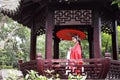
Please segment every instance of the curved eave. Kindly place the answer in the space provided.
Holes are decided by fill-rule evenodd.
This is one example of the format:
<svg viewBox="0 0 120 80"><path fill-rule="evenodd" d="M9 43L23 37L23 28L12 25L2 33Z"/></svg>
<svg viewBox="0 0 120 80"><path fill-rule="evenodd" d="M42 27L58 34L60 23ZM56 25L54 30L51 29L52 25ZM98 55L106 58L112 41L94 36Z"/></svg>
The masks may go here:
<svg viewBox="0 0 120 80"><path fill-rule="evenodd" d="M40 34L44 33L45 31L45 24L44 26L45 22L45 7L43 6L39 3L34 2L31 0L22 0L18 3L20 4L16 10L12 10L4 9L6 10L2 9L2 13L5 15L6 15L16 21L20 23L20 24L24 24L23 25L28 27L31 28L31 26L38 27L36 28L40 30Z"/></svg>

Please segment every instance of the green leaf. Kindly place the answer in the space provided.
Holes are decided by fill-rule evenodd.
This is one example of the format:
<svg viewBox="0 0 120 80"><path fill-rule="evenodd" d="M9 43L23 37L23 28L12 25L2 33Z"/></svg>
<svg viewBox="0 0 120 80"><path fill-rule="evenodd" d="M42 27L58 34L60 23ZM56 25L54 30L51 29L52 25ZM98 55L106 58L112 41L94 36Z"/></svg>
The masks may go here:
<svg viewBox="0 0 120 80"><path fill-rule="evenodd" d="M119 2L116 1L114 1L110 4L114 5L112 4L117 4Z"/></svg>

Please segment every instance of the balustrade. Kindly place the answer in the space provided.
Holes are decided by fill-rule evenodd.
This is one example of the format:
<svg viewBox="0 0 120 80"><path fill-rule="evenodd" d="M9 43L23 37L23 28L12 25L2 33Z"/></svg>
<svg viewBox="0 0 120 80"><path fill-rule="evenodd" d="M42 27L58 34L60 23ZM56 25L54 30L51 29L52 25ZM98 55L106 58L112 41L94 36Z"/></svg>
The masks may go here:
<svg viewBox="0 0 120 80"><path fill-rule="evenodd" d="M79 64L80 61L81 63L81 59L76 60L60 59L44 59L38 58L38 59L33 61L21 63L19 64L20 66L20 70L23 72L24 76L27 72L27 70L33 70L38 71L40 75L44 75L48 77L51 76L45 71L50 70L50 71L55 70L51 73L54 75L59 74L59 77L62 79L67 79L69 74L76 75L83 75L84 72L84 75L87 75L87 79L106 79L104 78L109 79L120 79L120 73L119 75L120 71L120 62L116 60L112 60L108 58L99 58L87 59L83 59L83 64Z"/></svg>

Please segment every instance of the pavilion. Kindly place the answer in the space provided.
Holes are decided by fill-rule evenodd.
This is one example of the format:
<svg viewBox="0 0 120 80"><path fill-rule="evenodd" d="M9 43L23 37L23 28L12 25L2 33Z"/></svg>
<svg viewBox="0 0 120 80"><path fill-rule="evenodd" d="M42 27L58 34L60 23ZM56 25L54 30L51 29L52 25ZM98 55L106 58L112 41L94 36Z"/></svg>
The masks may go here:
<svg viewBox="0 0 120 80"><path fill-rule="evenodd" d="M8 16L14 20L30 28L31 29L31 33L30 54L30 62L20 63L20 68L23 72L24 73L27 68L28 65L33 67L29 67L29 69L33 69L36 68L35 70L39 71L39 73L43 75L43 68L55 69L57 71L61 71L66 65L62 66L64 65L59 64L59 66L57 64L57 68L59 67L59 70L57 70L53 63L62 63L60 62L65 63L70 61L68 60L63 60L59 59L59 44L60 40L56 35L57 32L64 29L73 29L80 30L84 32L88 32L87 37L89 44L89 51L90 59L84 59L83 61L90 64L86 65L82 65L85 67L85 72L86 70L89 79L99 79L107 78L116 79L120 79L120 66L119 68L120 63L118 60L118 45L117 32L116 28L119 23L120 15L119 17L120 11L117 5L111 5L112 1L113 0L19 0L19 5L16 10L2 9L3 14ZM113 50L112 54L111 59L107 58L103 58L102 54L101 53L101 32L109 33L112 37L112 50ZM46 35L46 39L45 60L39 59L41 58L36 58L36 40L38 35L44 34L45 33ZM49 67L45 67L46 63L47 65L48 63ZM79 65L74 65L77 66L79 70L80 69ZM66 77L67 76L63 75L60 77ZM54 41L54 45L52 45L53 43L52 42ZM94 66L91 66L91 62L92 64ZM62 70L65 71L66 69Z"/></svg>

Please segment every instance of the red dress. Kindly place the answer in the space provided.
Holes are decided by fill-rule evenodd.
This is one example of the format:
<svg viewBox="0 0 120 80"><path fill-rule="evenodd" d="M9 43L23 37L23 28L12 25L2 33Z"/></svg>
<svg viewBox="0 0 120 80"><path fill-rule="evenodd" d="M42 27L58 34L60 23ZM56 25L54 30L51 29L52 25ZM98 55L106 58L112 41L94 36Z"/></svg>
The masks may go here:
<svg viewBox="0 0 120 80"><path fill-rule="evenodd" d="M78 43L71 49L70 58L71 59L82 59L82 51L81 47L79 43ZM72 71L78 73L76 74L80 73L80 70L75 69L77 70L74 69L76 68L71 66L72 70ZM82 60L79 62L75 64L82 64L83 63ZM74 71L74 70L75 70L76 71Z"/></svg>
<svg viewBox="0 0 120 80"><path fill-rule="evenodd" d="M78 42L71 50L70 57L70 59L82 59L82 57L81 53L82 53L81 47Z"/></svg>

